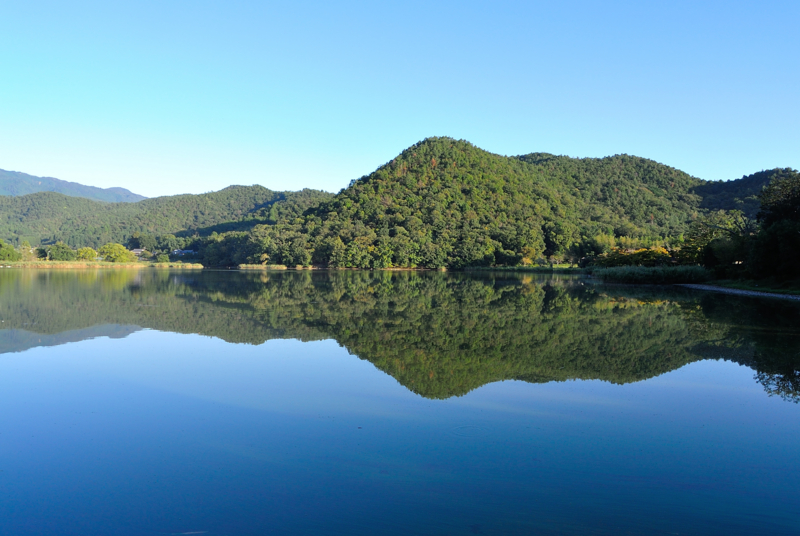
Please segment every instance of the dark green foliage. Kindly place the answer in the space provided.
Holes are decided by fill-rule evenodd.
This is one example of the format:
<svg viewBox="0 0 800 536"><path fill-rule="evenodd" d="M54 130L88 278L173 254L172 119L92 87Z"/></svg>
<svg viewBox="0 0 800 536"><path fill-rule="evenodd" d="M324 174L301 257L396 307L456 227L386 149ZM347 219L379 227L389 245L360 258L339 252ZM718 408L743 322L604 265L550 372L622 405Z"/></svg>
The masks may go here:
<svg viewBox="0 0 800 536"><path fill-rule="evenodd" d="M787 168L779 171L760 195L761 209L758 214L758 218L766 228L774 223L784 220L800 222L800 172Z"/></svg>
<svg viewBox="0 0 800 536"><path fill-rule="evenodd" d="M656 267L634 266L619 266L607 268L600 268L592 270L592 276L607 282L634 284L668 284L691 283L701 283L711 280L714 273L701 266L666 266Z"/></svg>
<svg viewBox="0 0 800 536"><path fill-rule="evenodd" d="M700 217L702 198L693 192L705 182L674 169L645 159L623 155L599 159L580 159L536 153L517 157L504 157L480 150L467 142L447 138L429 138L415 145L373 173L358 180L329 201L307 211L303 217L278 226L256 226L248 234L219 237L196 246L204 252L209 246L207 264L271 263L276 264L308 264L358 268L415 267L430 268L530 264L546 260L576 263L581 257L602 253L614 246L645 247L680 241L692 221ZM739 188L734 180L725 187L735 191ZM717 196L726 188L716 187Z"/></svg>
<svg viewBox="0 0 800 536"><path fill-rule="evenodd" d="M800 172L787 168L780 171L764 189L760 196L761 208L758 217L762 226L750 248L750 260L748 268L751 275L757 278L768 278L784 281L800 278Z"/></svg>
<svg viewBox="0 0 800 536"><path fill-rule="evenodd" d="M104 203L45 192L16 197L0 197L0 235L16 241L27 239L35 243L53 243L60 240L73 247L87 246L96 248L110 242L125 243L135 233L152 236L158 235L179 234L186 236L211 234L214 226L223 226L226 230L251 228L258 223L274 223L271 216L294 218L307 207L332 196L324 192L305 190L298 192L274 192L260 186L232 186L218 192L199 195L183 195L149 199L136 203Z"/></svg>
<svg viewBox="0 0 800 536"><path fill-rule="evenodd" d="M491 154L468 143L447 138L430 138L412 147L374 173L355 182L332 201L322 205L309 216L317 236L339 237L345 246L345 266L393 266L456 267L517 263L547 256L567 257L575 246L600 233L665 236L681 231L694 206L686 205L669 184L678 185L683 192L700 181L678 171L646 160L623 156L597 160L533 155L511 158Z"/></svg>
<svg viewBox="0 0 800 536"><path fill-rule="evenodd" d="M760 208L759 196L762 190L774 178L780 176L788 170L778 169L773 169L752 174L737 180L725 181L715 181L707 182L694 188L692 192L702 197L701 208L712 211L727 210L739 210L746 217L751 219L755 218Z"/></svg>
<svg viewBox="0 0 800 536"><path fill-rule="evenodd" d="M774 278L780 281L800 278L800 222L788 219L777 221L761 229L754 242L751 254L750 271L755 278Z"/></svg>
<svg viewBox="0 0 800 536"><path fill-rule="evenodd" d="M77 252L62 242L58 242L48 248L48 259L52 261L74 261L77 257Z"/></svg>
<svg viewBox="0 0 800 536"><path fill-rule="evenodd" d="M146 199L145 197L131 192L123 188L99 188L61 180L49 177L38 177L18 172L0 170L0 196L20 196L38 192L48 191L60 193L68 196L84 198L106 202L134 202Z"/></svg>
<svg viewBox="0 0 800 536"><path fill-rule="evenodd" d="M587 236L612 233L616 236L647 236L674 237L685 231L688 223L698 210L701 198L691 190L705 182L674 168L643 158L625 155L602 158L586 158L580 159L536 153L517 157L533 165L542 177L556 186L565 209L572 218L584 220ZM594 226L587 222L597 222Z"/></svg>

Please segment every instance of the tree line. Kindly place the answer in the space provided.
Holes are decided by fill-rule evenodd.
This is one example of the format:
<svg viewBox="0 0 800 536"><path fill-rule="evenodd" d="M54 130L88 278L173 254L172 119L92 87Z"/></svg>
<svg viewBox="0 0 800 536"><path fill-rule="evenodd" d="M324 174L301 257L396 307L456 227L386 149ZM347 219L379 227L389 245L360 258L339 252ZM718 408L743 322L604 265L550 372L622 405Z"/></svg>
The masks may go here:
<svg viewBox="0 0 800 536"><path fill-rule="evenodd" d="M87 225L76 231L87 216L47 223L40 211L25 219L28 226L56 227L72 238L61 240L71 247L104 245L101 236L120 236L112 242L145 249L159 257L179 248L196 252L195 259L208 266L233 266L243 264L272 264L342 268L461 268L477 266L509 266L560 263L636 264L699 263L730 268L731 262L726 249L733 247L722 239L742 221L752 225L739 233L750 243L764 245L748 249L747 268L759 272L757 265L787 264L783 243L793 244L791 230L780 230L757 213L771 202L760 194L765 185L797 174L792 169L766 171L733 181L711 183L650 160L627 155L583 159L539 153L507 157L486 152L463 140L429 138L409 148L373 173L354 181L335 196L310 190L278 193L258 187L235 187L202 196L176 196L123 205L148 208L123 226L104 234ZM116 204L111 212L120 224L126 221ZM19 212L12 211L5 221L19 221ZM84 211L103 212L94 203ZM0 232L4 212L0 201ZM35 193L26 203L39 199Z"/></svg>
<svg viewBox="0 0 800 536"><path fill-rule="evenodd" d="M758 208L753 217L740 210L717 210L706 213L693 222L679 247L671 248L658 247L635 249L615 248L588 261L599 266L637 266L702 265L712 270L717 278L741 278L791 280L800 277L800 173L789 168L760 173L758 178L764 185L757 195ZM766 175L770 182L762 181Z"/></svg>

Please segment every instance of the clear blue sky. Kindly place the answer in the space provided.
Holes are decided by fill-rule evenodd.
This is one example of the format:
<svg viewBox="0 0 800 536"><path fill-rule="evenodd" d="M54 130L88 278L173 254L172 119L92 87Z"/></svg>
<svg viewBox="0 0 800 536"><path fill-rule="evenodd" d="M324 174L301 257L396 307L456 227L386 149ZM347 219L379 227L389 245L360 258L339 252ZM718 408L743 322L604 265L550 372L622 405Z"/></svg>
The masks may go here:
<svg viewBox="0 0 800 536"><path fill-rule="evenodd" d="M627 153L655 159L707 180L730 179L771 167L800 167L800 2L612 2L238 2L234 1L76 2L0 2L0 168L103 186L122 186L147 196L216 190L231 184L261 184L274 189L320 188L335 192L427 136L442 135L466 139L489 151L509 155L540 151L583 157Z"/></svg>

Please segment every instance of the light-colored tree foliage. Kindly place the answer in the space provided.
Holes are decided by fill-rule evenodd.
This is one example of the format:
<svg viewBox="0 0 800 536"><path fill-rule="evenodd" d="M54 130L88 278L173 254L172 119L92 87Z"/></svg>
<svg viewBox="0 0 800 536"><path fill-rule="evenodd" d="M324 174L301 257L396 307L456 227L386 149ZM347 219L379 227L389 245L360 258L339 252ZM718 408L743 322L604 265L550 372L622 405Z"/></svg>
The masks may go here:
<svg viewBox="0 0 800 536"><path fill-rule="evenodd" d="M98 252L105 262L136 262L136 256L122 245L117 243L108 243L100 248Z"/></svg>
<svg viewBox="0 0 800 536"><path fill-rule="evenodd" d="M96 259L98 255L98 252L92 248L88 247L84 247L77 250L77 260L91 261Z"/></svg>

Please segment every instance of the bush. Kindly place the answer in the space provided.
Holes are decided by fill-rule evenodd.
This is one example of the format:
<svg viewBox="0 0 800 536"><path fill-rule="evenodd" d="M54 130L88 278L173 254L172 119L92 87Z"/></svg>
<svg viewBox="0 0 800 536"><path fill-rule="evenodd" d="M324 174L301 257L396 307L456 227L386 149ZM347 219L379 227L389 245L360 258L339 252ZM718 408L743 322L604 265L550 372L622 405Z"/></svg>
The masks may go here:
<svg viewBox="0 0 800 536"><path fill-rule="evenodd" d="M135 262L136 258L133 253L120 244L114 243L110 243L101 247L98 252L103 258L103 260L110 262Z"/></svg>
<svg viewBox="0 0 800 536"><path fill-rule="evenodd" d="M92 248L88 247L82 247L77 250L77 259L85 261L92 261L96 259L98 255L97 251Z"/></svg>
<svg viewBox="0 0 800 536"><path fill-rule="evenodd" d="M671 256L669 251L662 247L656 247L652 248L644 248L636 250L627 250L619 248L614 248L608 253L600 255L594 258L593 264L603 267L628 266L654 266L666 264L672 261Z"/></svg>
<svg viewBox="0 0 800 536"><path fill-rule="evenodd" d="M6 244L3 240L0 240L0 260L7 261L18 261L22 259L22 254L16 251L10 244Z"/></svg>
<svg viewBox="0 0 800 536"><path fill-rule="evenodd" d="M700 283L712 279L712 272L701 266L642 267L638 266L620 266L622 267L598 268L592 271L593 276L606 282L638 284L666 284L689 283Z"/></svg>
<svg viewBox="0 0 800 536"><path fill-rule="evenodd" d="M58 242L49 248L48 259L54 261L75 261L77 255L75 251L63 242Z"/></svg>

